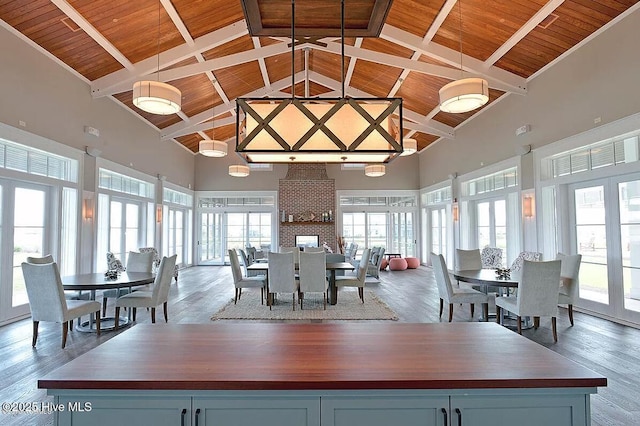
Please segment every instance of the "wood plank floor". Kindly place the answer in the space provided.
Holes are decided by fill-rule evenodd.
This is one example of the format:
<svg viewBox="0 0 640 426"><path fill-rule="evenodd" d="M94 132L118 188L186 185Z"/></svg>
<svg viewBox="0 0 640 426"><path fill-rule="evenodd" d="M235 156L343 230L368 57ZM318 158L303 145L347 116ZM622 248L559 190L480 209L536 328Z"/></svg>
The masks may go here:
<svg viewBox="0 0 640 426"><path fill-rule="evenodd" d="M574 327L570 327L565 309L561 309L558 324L559 343L553 344L549 318L543 318L539 330L524 330L523 334L528 338L607 377L609 385L591 397L592 424L600 426L627 425L640 425L640 330L628 327L576 312ZM116 332L104 332L101 337L76 331L70 332L65 350L60 349L60 324L41 323L37 349L31 349L31 320L27 319L0 328L0 402L22 402L53 401L43 390L36 388L38 378L115 336ZM181 270L179 285L173 284L170 292L169 321L173 323L209 323L211 315L224 306L233 296L234 288L229 267L202 266ZM381 273L381 283L366 286L365 293L373 291L397 313L401 322L438 322L438 296L433 274L429 268L422 267L416 270ZM0 425L46 425L54 423L51 415L33 414L10 415L0 412ZM455 305L454 310L454 321L471 321L468 305ZM150 323L149 313L139 309L137 323ZM242 297L260 297L258 290L245 290ZM478 321L481 310L478 306L474 320ZM163 322L161 309L156 320ZM117 368L117 366L100 366L95 368ZM109 304L109 312L113 313L113 306ZM504 360L515 363L519 360Z"/></svg>

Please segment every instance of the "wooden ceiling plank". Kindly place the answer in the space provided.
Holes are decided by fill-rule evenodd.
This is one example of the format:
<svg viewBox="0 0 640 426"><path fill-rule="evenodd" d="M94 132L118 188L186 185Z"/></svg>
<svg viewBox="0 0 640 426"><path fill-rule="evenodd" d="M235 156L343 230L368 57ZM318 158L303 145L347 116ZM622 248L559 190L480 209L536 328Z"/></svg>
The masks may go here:
<svg viewBox="0 0 640 426"><path fill-rule="evenodd" d="M354 71L357 60L358 59L352 57L349 62L349 66L348 66L346 74L344 77L345 86L349 86ZM356 41L354 45L355 48L361 48L361 47L363 40L362 38L356 38Z"/></svg>
<svg viewBox="0 0 640 426"><path fill-rule="evenodd" d="M50 0L71 19L115 59L124 66L127 71L134 71L134 65L112 44L75 9L65 0Z"/></svg>
<svg viewBox="0 0 640 426"><path fill-rule="evenodd" d="M452 138L454 134L454 129L434 120L430 120L425 123L424 117L414 112L404 109L403 112L403 117L408 120L412 120L417 122L423 124L425 129L430 129L424 132L448 138ZM336 90L339 90L341 83L329 78L315 72L309 72L309 78L317 83L329 88ZM375 96L350 86L345 89L350 96L360 98L375 98Z"/></svg>
<svg viewBox="0 0 640 426"><path fill-rule="evenodd" d="M388 94L387 97L394 97L402 85L402 84L407 77L411 71L411 70L405 68L402 72L400 76ZM414 52L413 57L412 55L411 60L416 61L420 58L421 54L420 52Z"/></svg>
<svg viewBox="0 0 640 426"><path fill-rule="evenodd" d="M445 4L442 7L433 21L423 39L424 44L431 42L433 38L440 28L454 6L457 2L457 0L446 0Z"/></svg>
<svg viewBox="0 0 640 426"><path fill-rule="evenodd" d="M270 81L268 75L268 73L265 62L264 57L262 57L258 59L259 65L262 75L265 87L265 88L270 89ZM260 43L259 38L255 37L252 37L252 41L255 49L258 49L262 47Z"/></svg>
<svg viewBox="0 0 640 426"><path fill-rule="evenodd" d="M211 121L203 122L184 129L173 134L169 138L174 138L187 135L193 133L209 130L213 127ZM218 119L214 119L213 128L217 128L226 125L235 124L236 120L235 116Z"/></svg>
<svg viewBox="0 0 640 426"><path fill-rule="evenodd" d="M559 6L565 1L563 0L551 0L531 18L518 30L499 48L484 62L484 67L488 68L492 66L514 46L524 38L528 34L532 31Z"/></svg>
<svg viewBox="0 0 640 426"><path fill-rule="evenodd" d="M160 69L165 68L188 58L193 57L196 53L200 53L214 48L227 42L247 34L246 26L243 20L195 39L194 45L190 46L186 44L181 45L161 53L160 58ZM133 70L124 69L110 74L92 82L92 96L95 98L112 95L126 90L139 78L156 71L158 58L152 57L136 63Z"/></svg>
<svg viewBox="0 0 640 426"><path fill-rule="evenodd" d="M381 35L382 38L434 58L440 61L453 65L459 69L460 65L460 52L448 48L433 42L426 44L422 43L422 38L416 36L412 34L386 24L383 28ZM527 90L527 81L522 77L493 66L488 69L484 69L483 62L467 55L463 55L464 67L466 71L481 75L488 81L491 87L504 91L524 95Z"/></svg>
<svg viewBox="0 0 640 426"><path fill-rule="evenodd" d="M189 46L193 47L195 43L191 35L186 26L173 5L170 0L160 0L162 5L170 18L176 27L187 44Z"/></svg>

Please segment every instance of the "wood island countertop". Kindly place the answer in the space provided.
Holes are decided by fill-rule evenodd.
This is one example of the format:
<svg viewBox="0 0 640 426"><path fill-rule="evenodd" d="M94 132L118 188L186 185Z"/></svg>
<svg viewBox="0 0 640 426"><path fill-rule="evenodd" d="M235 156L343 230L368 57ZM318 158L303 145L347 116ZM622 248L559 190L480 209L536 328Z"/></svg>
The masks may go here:
<svg viewBox="0 0 640 426"><path fill-rule="evenodd" d="M320 324L268 323L222 323L183 325L139 324L59 368L38 381L38 388L55 389L206 390L435 389L560 388L606 386L606 378L572 361L495 323L445 323L423 324L375 323L324 323Z"/></svg>

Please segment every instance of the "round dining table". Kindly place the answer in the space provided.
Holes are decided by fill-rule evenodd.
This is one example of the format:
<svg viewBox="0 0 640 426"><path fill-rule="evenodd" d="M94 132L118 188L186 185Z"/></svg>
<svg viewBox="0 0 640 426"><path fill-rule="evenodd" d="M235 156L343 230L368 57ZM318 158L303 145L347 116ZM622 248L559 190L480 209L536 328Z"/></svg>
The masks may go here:
<svg viewBox="0 0 640 426"><path fill-rule="evenodd" d="M95 300L96 296L96 292L109 289L132 288L149 284L154 282L156 274L144 272L120 272L115 279L107 278L104 273L93 273L65 276L61 277L64 290L71 291L90 291L90 300ZM95 319L92 313L90 319L80 324L77 328L79 331L92 332L96 331ZM115 328L115 317L101 317L101 331L112 330ZM120 317L119 322L119 328L130 323L129 317Z"/></svg>

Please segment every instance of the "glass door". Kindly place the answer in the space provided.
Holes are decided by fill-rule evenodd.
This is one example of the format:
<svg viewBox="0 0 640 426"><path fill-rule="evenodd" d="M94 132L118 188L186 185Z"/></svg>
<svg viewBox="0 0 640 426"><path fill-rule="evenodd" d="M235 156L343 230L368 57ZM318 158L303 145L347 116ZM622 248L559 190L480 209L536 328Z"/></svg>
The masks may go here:
<svg viewBox="0 0 640 426"><path fill-rule="evenodd" d="M200 214L201 232L199 246L200 250L199 257L199 264L221 264L224 260L222 245L223 240L222 233L222 213L203 212Z"/></svg>
<svg viewBox="0 0 640 426"><path fill-rule="evenodd" d="M446 222L447 218L446 213L446 209L443 205L442 207L433 208L429 210L430 214L429 229L429 240L431 244L430 251L435 254L442 254L445 258L445 260L448 264L449 260L447 257L447 226Z"/></svg>
<svg viewBox="0 0 640 426"><path fill-rule="evenodd" d="M616 294L620 294L616 299L620 302L619 316L623 319L636 323L640 323L640 179L629 180L617 181L617 195L619 214L619 224L615 225L619 228L620 241L619 245L621 253L621 278L622 286Z"/></svg>
<svg viewBox="0 0 640 426"><path fill-rule="evenodd" d="M40 257L51 252L50 245L51 222L47 213L51 211L50 188L38 185L6 183L0 186L0 194L2 198L2 203L7 209L2 211L2 250L4 259L12 259L8 266L6 260L3 265L12 267L3 271L8 272L1 275L1 284L0 293L3 297L0 303L0 321L29 313L27 295L21 265L29 256ZM5 256L10 252L12 256Z"/></svg>

